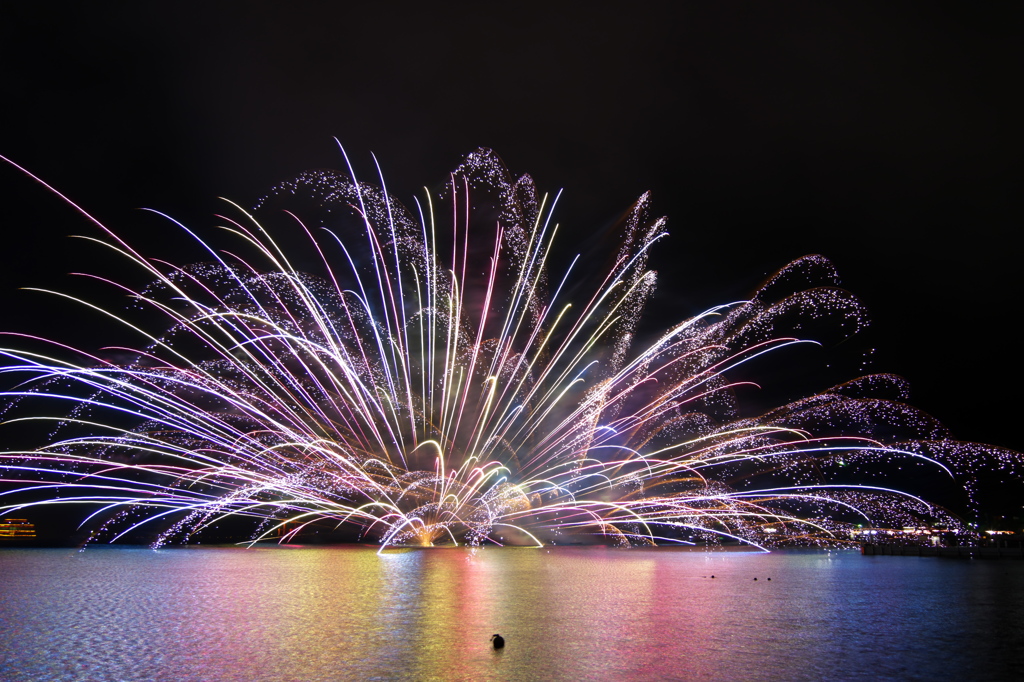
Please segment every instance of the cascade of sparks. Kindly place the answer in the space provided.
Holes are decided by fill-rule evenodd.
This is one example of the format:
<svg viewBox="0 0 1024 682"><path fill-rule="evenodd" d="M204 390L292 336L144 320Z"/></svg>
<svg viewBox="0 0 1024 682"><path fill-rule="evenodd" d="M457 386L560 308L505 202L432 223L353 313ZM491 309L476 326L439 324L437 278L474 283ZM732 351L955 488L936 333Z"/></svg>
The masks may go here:
<svg viewBox="0 0 1024 682"><path fill-rule="evenodd" d="M142 342L116 351L122 362L14 333L0 351L7 359L6 421L55 424L46 446L0 453L6 485L0 504L5 513L36 505L88 505L93 538L113 541L149 530L156 546L189 540L228 518L253 518L246 541L293 541L316 529L349 528L382 546L561 543L586 538L621 544L689 543L710 538L734 539L762 548L790 543L841 544L857 524L894 527L932 523L963 530L954 515L877 477L865 484L872 471L917 466L966 480L982 456L1008 463L1010 454L948 440L940 424L907 404L904 381L892 375L868 375L751 417L739 410L733 370L756 357L804 341L791 334L806 322L826 323L847 337L866 324L862 306L841 288L831 263L819 256L800 258L769 279L750 299L710 309L641 343L636 327L656 282L646 263L664 232L664 219L650 220L646 194L627 215L621 245L598 276L580 258L549 276L557 231L550 197L539 197L529 176L513 177L493 153L479 149L452 173L445 189L417 200L413 211L350 173L310 172L277 188L257 209L223 220L237 247L219 251L182 227L208 253L204 263L183 267L145 256L100 223L103 243L153 280L145 289L109 282L135 300L132 311L98 310ZM264 227L261 211L284 217L312 255L302 266ZM270 209L286 201L313 205L317 220ZM17 342L49 345L51 351L20 350Z"/></svg>

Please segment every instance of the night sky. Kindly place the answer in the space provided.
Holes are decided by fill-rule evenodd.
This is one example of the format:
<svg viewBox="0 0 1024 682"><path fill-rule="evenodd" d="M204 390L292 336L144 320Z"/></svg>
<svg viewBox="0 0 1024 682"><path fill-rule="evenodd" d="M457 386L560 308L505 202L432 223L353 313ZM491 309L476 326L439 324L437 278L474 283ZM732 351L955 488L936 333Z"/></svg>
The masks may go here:
<svg viewBox="0 0 1024 682"><path fill-rule="evenodd" d="M307 169L344 167L333 136L343 143L366 179L372 176L375 152L393 192L406 201L423 185L442 182L463 155L482 145L495 149L515 173L530 172L542 190L566 189L556 216L570 235L563 248L600 249L620 214L644 191L653 190L654 211L668 216L671 235L651 264L661 273L652 328L747 294L766 275L805 253L826 254L871 312L874 326L856 347L878 349L868 370L900 372L913 384L912 402L943 420L957 437L1023 449L1019 400L1024 374L1017 328L1024 282L1019 272L1022 180L1022 14L1013 3L642 3L411 3L382 8L335 2L247 3L79 3L72 8L44 3L4 3L0 10L3 75L0 152L52 184L148 253L176 256L165 222L137 208L162 209L200 231L214 227L220 195L250 206L275 184ZM92 230L59 200L8 167L1 168L0 328L34 330L89 345L102 336L88 317L20 286L76 289L71 270L110 272L94 251L65 236Z"/></svg>

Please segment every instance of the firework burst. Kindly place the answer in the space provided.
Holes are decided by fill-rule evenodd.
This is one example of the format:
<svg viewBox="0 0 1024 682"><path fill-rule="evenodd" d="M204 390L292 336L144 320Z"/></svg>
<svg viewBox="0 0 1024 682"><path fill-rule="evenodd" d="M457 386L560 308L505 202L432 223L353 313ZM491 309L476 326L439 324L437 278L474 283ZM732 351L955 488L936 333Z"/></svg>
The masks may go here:
<svg viewBox="0 0 1024 682"><path fill-rule="evenodd" d="M552 255L558 232L551 197L539 197L529 176L513 177L493 153L479 149L452 173L446 186L405 208L380 187L357 182L354 173L310 172L277 188L252 213L238 208L222 228L234 245L219 250L181 226L207 253L204 262L186 267L147 257L102 225L102 242L153 282L141 289L104 280L133 298L133 310L98 310L141 342L117 350L120 361L11 333L2 372L18 380L6 394L8 424L45 421L57 425L46 446L2 453L9 511L33 505L88 505L93 537L112 541L148 529L157 544L185 541L229 518L254 519L249 542L302 537L313 528L348 527L383 546L524 542L539 544L596 536L621 544L689 542L696 538L733 538L759 547L795 542L843 542L854 525L959 525L954 516L912 494L863 477L904 465L964 478L984 455L1006 465L1011 454L951 441L936 421L905 404L906 388L898 376L865 376L750 418L737 405L737 367L788 345L812 343L793 334L809 323L850 336L866 324L862 306L839 286L833 266L819 255L801 258L774 275L748 300L719 306L641 342L637 324L656 283L648 258L665 234L663 219L650 220L646 194L625 219L621 245L600 273L579 259L553 273ZM283 218L288 249L264 227ZM50 350L23 349L44 342Z"/></svg>

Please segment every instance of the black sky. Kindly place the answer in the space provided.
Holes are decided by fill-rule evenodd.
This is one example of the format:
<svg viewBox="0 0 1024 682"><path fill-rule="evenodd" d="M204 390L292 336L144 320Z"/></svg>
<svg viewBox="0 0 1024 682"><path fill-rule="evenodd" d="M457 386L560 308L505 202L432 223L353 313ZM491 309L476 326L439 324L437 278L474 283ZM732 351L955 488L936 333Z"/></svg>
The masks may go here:
<svg viewBox="0 0 1024 682"><path fill-rule="evenodd" d="M0 8L0 54L3 60L0 152L49 181L134 243L172 251L160 222L136 208L160 208L199 229L212 228L219 195L250 205L273 185L309 168L343 166L332 136L341 140L367 177L377 154L392 190L402 198L439 181L474 147L494 147L514 172L531 172L543 190L566 189L557 217L587 248L642 191L653 190L655 211L668 216L672 237L653 264L662 274L656 309L665 322L744 295L767 274L804 253L823 253L837 263L845 285L865 301L875 323L863 346L877 348L870 370L899 372L912 381L914 402L944 420L958 437L1024 449L1018 396L1024 379L1017 329L1024 283L1018 268L1022 170L1021 13L1012 3L389 3L382 7L338 2L194 3L4 3ZM75 287L65 272L100 269L88 249L64 237L91 229L57 200L9 168L1 168L0 327L90 338L85 320L18 286Z"/></svg>

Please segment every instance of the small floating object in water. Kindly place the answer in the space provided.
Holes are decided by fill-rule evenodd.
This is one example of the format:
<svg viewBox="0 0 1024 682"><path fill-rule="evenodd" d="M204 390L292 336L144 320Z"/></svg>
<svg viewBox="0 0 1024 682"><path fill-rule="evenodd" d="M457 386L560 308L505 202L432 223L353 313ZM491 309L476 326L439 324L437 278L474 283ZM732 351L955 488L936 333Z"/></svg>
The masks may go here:
<svg viewBox="0 0 1024 682"><path fill-rule="evenodd" d="M768 581L772 581L771 580L770 576L769 578L767 578Z"/></svg>
<svg viewBox="0 0 1024 682"><path fill-rule="evenodd" d="M491 638L492 643L494 649L502 649L505 645L505 641L503 637L499 634L494 634Z"/></svg>
<svg viewBox="0 0 1024 682"><path fill-rule="evenodd" d="M755 577L754 576L753 580L756 581L759 579Z"/></svg>

